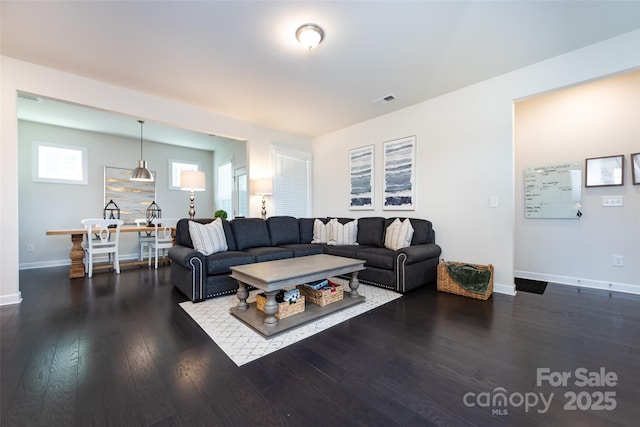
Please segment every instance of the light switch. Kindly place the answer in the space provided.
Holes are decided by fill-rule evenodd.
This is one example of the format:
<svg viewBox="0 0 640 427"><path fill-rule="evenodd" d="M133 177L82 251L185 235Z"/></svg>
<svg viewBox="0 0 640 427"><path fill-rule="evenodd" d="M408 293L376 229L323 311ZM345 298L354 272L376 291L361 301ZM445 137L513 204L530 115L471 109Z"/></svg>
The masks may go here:
<svg viewBox="0 0 640 427"><path fill-rule="evenodd" d="M622 207L624 204L623 199L624 201L624 196L603 196L602 202L602 206L607 207Z"/></svg>
<svg viewBox="0 0 640 427"><path fill-rule="evenodd" d="M497 196L491 196L489 202L489 207L492 208L497 208L499 205L499 201Z"/></svg>

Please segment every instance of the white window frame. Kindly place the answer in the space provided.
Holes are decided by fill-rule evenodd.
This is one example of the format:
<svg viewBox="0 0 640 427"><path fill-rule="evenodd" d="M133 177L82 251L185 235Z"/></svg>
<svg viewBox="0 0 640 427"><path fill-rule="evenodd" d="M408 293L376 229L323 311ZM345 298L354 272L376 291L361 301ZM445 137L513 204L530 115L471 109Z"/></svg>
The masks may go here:
<svg viewBox="0 0 640 427"><path fill-rule="evenodd" d="M168 159L168 171L169 181L168 179L169 190L180 190L180 176L181 172L187 170L191 170L200 171L201 163L192 161L172 159ZM177 186L174 184L177 179Z"/></svg>
<svg viewBox="0 0 640 427"><path fill-rule="evenodd" d="M88 185L88 147L83 147L36 141L32 141L32 180L35 182L64 184L83 185ZM40 147L45 147L63 150L75 151L81 154L81 163L82 175L81 179L69 179L60 177L42 176L40 174L40 163L44 160L40 158ZM52 167L62 169L67 169L68 167L62 164L54 164Z"/></svg>
<svg viewBox="0 0 640 427"><path fill-rule="evenodd" d="M217 164L216 169L216 188L215 192L216 206L216 210L223 209L227 212L229 219L233 217L234 181L233 159L228 159ZM229 184L229 188L224 189L222 188L223 182L220 173L221 168L229 166L229 177L231 181ZM229 198L224 200L224 204L221 195L223 190L229 193Z"/></svg>
<svg viewBox="0 0 640 427"><path fill-rule="evenodd" d="M288 213L282 212L278 209L278 191L275 174L276 174L276 167L277 155L284 156L307 162L307 186L306 191L307 193L306 216L310 216L312 213L312 186L311 177L313 176L312 169L312 154L308 152L293 149L286 147L275 145L272 146L271 160L273 173L274 188L273 201L274 205L272 209L275 215L284 215Z"/></svg>

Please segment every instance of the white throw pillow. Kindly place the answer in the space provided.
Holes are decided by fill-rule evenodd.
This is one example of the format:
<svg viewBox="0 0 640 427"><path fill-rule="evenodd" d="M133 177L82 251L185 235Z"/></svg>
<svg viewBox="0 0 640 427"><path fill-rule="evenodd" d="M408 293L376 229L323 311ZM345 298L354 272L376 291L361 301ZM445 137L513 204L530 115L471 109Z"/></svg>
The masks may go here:
<svg viewBox="0 0 640 427"><path fill-rule="evenodd" d="M214 253L226 251L228 248L221 218L217 218L217 219L208 224L203 224L193 221L189 221L189 231L194 248L195 249L205 255L209 255Z"/></svg>
<svg viewBox="0 0 640 427"><path fill-rule="evenodd" d="M315 218L313 229L313 238L312 243L327 243L328 239L328 229L327 225L320 220Z"/></svg>
<svg viewBox="0 0 640 427"><path fill-rule="evenodd" d="M357 245L357 220L351 221L345 224L341 224L336 218L330 220L328 224L329 234L327 243L330 245Z"/></svg>
<svg viewBox="0 0 640 427"><path fill-rule="evenodd" d="M385 243L385 247L394 251L404 247L410 246L414 232L414 230L409 219L408 218L401 222L397 217L386 229Z"/></svg>

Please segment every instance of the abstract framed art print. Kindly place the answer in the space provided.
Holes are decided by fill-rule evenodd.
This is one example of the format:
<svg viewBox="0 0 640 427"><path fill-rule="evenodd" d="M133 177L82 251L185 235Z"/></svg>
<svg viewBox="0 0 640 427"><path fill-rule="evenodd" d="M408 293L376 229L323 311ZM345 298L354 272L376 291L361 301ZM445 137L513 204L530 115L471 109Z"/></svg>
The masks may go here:
<svg viewBox="0 0 640 427"><path fill-rule="evenodd" d="M374 209L374 145L367 146L349 150L349 161L350 181L349 210L370 210Z"/></svg>
<svg viewBox="0 0 640 427"><path fill-rule="evenodd" d="M383 196L383 210L415 210L415 190L416 181L415 177L416 145L416 136L410 136L404 138L388 141L383 144L384 181Z"/></svg>

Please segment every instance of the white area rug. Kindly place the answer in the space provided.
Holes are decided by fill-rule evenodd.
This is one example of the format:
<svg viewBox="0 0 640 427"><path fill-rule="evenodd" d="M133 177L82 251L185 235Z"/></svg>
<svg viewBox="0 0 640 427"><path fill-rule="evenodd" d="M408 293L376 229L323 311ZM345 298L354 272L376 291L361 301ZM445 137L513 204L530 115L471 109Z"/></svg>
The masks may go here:
<svg viewBox="0 0 640 427"><path fill-rule="evenodd" d="M179 304L233 361L240 366L292 344L358 315L366 312L402 296L395 292L372 286L360 284L358 292L367 298L364 302L299 326L276 335L270 338L266 338L229 313L229 309L237 305L238 301L237 296L233 295L213 298L196 304L189 301ZM255 296L261 291L255 290L250 293L247 302L255 302ZM347 284L346 282L336 278L335 282Z"/></svg>

